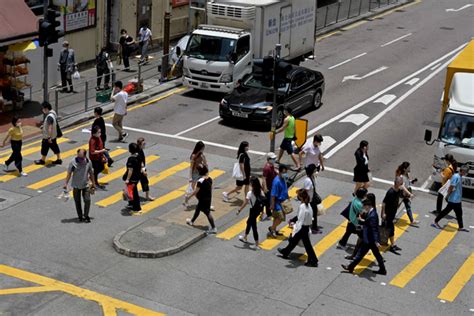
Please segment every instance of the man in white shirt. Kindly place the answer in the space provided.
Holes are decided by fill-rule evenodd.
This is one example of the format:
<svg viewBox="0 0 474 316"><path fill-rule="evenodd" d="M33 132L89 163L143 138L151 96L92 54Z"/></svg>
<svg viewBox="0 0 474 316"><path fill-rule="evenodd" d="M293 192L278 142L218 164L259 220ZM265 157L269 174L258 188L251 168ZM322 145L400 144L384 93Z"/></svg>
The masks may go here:
<svg viewBox="0 0 474 316"><path fill-rule="evenodd" d="M139 43L141 50L140 63L145 63L143 62L148 61L148 57L147 53L149 44L150 44L152 35L151 31L148 27L146 23L140 28L139 33Z"/></svg>
<svg viewBox="0 0 474 316"><path fill-rule="evenodd" d="M319 134L315 134L312 143L309 139L302 148L300 152L300 164L302 164L302 159L304 155L304 162L305 170L309 165L314 165L317 171L324 171L324 159L322 154L320 150L320 146L323 141L323 137Z"/></svg>
<svg viewBox="0 0 474 316"><path fill-rule="evenodd" d="M123 131L123 119L127 112L127 108L128 96L127 92L123 91L123 85L121 81L116 81L114 84L114 89L111 95L111 101L114 101L115 103L114 107L113 126L119 133L118 141L122 141L129 135Z"/></svg>

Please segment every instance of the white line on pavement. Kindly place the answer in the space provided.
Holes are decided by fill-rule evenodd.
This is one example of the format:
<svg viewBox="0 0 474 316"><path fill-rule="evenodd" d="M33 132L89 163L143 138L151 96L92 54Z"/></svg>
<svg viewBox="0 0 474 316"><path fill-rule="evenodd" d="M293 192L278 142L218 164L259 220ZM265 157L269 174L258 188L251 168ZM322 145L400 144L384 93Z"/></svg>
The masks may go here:
<svg viewBox="0 0 474 316"><path fill-rule="evenodd" d="M220 116L218 116L211 119L201 123L197 125L186 130L180 132L176 134L175 135L175 136L179 136L189 132L200 127L201 127L214 121L220 119Z"/></svg>
<svg viewBox="0 0 474 316"><path fill-rule="evenodd" d="M448 53L435 61L402 79L381 91L377 93L363 101L355 105L343 112L322 123L322 124L314 128L308 132L308 137L312 136L313 134L336 121L337 121L346 116L355 110L361 107L377 98L382 95L401 84L409 80L433 66L451 55L456 53L466 46L466 43Z"/></svg>
<svg viewBox="0 0 474 316"><path fill-rule="evenodd" d="M428 186L432 181L432 176L430 175L427 179L422 185L421 187L422 189L426 189Z"/></svg>
<svg viewBox="0 0 474 316"><path fill-rule="evenodd" d="M388 107L377 115L367 123L332 149L329 153L325 154L326 159L329 158L363 132L368 128L374 124L379 120L386 114L393 109L405 99L422 86L432 78L446 67L455 57L452 57L440 67L425 78L409 90L403 95Z"/></svg>
<svg viewBox="0 0 474 316"><path fill-rule="evenodd" d="M408 33L408 34L402 36L391 41L381 45L380 47L384 47L394 43L402 39L412 35L412 33Z"/></svg>
<svg viewBox="0 0 474 316"><path fill-rule="evenodd" d="M473 4L467 4L462 7L457 9L452 8L448 9L446 9L446 12L458 12L467 8L473 6Z"/></svg>
<svg viewBox="0 0 474 316"><path fill-rule="evenodd" d="M396 95L391 94L387 94L374 101L374 103L384 103L382 104L387 105L395 99L396 99Z"/></svg>
<svg viewBox="0 0 474 316"><path fill-rule="evenodd" d="M430 70L434 70L440 66L442 64L440 63L438 64L437 64L431 68L430 69Z"/></svg>
<svg viewBox="0 0 474 316"><path fill-rule="evenodd" d="M327 69L331 70L338 67L351 61L361 57L367 54L366 52L363 53L358 55L354 57L348 59L338 64L332 66Z"/></svg>
<svg viewBox="0 0 474 316"><path fill-rule="evenodd" d="M412 79L407 82L406 81L406 85L408 85L412 86L420 80L419 78L414 78Z"/></svg>
<svg viewBox="0 0 474 316"><path fill-rule="evenodd" d="M363 123L369 118L367 115L361 113L357 114L351 114L338 122L345 123L343 122L351 123L356 124L354 125L359 126Z"/></svg>

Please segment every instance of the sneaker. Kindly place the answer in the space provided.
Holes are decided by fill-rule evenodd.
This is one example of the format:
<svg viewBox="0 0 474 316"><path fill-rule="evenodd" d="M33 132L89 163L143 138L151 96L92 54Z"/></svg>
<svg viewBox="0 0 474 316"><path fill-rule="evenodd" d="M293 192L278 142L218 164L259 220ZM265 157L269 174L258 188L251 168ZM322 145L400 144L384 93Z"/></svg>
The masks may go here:
<svg viewBox="0 0 474 316"><path fill-rule="evenodd" d="M88 216L84 218L84 222L86 223L90 223L91 221L91 220Z"/></svg>
<svg viewBox="0 0 474 316"><path fill-rule="evenodd" d="M239 235L238 239L242 242L244 243L248 243L247 238L243 237L245 236Z"/></svg>
<svg viewBox="0 0 474 316"><path fill-rule="evenodd" d="M465 228L459 228L458 231L463 232L470 232L470 230Z"/></svg>
<svg viewBox="0 0 474 316"><path fill-rule="evenodd" d="M37 165L45 165L45 161L40 159L41 160L36 160L33 162Z"/></svg>
<svg viewBox="0 0 474 316"><path fill-rule="evenodd" d="M275 233L271 227L268 227L269 232L268 235L274 238L276 238L276 234Z"/></svg>
<svg viewBox="0 0 474 316"><path fill-rule="evenodd" d="M186 224L190 226L193 226L193 223L190 218L187 218L186 220Z"/></svg>
<svg viewBox="0 0 474 316"><path fill-rule="evenodd" d="M415 220L409 224L410 226L414 227L418 227L418 225L420 222L416 220Z"/></svg>
<svg viewBox="0 0 474 316"><path fill-rule="evenodd" d="M60 159L58 159L54 161L53 160L52 164L57 165L61 165L62 164L62 160Z"/></svg>
<svg viewBox="0 0 474 316"><path fill-rule="evenodd" d="M114 161L112 158L108 160L108 167L112 167L112 165L114 162Z"/></svg>
<svg viewBox="0 0 474 316"><path fill-rule="evenodd" d="M306 262L304 265L308 267L318 267L318 263L316 262Z"/></svg>
<svg viewBox="0 0 474 316"><path fill-rule="evenodd" d="M288 255L284 254L283 249L284 248L278 248L277 250L279 254L280 254L282 258L287 259L288 259Z"/></svg>
<svg viewBox="0 0 474 316"><path fill-rule="evenodd" d="M122 134L122 138L121 136L122 140L126 139L129 135L128 133L126 133Z"/></svg>
<svg viewBox="0 0 474 316"><path fill-rule="evenodd" d="M311 230L312 234L322 234L323 232L322 231L318 229L316 230L313 229Z"/></svg>
<svg viewBox="0 0 474 316"><path fill-rule="evenodd" d="M223 198L224 203L225 202L229 202L229 198L227 192L223 192L222 194Z"/></svg>
<svg viewBox="0 0 474 316"><path fill-rule="evenodd" d="M431 226L432 227L439 229L444 229L437 223L432 223Z"/></svg>
<svg viewBox="0 0 474 316"><path fill-rule="evenodd" d="M9 165L5 164L4 163L4 168L2 169L6 172L9 172Z"/></svg>
<svg viewBox="0 0 474 316"><path fill-rule="evenodd" d="M391 246L396 250L399 251L403 250L402 249L396 245Z"/></svg>
<svg viewBox="0 0 474 316"><path fill-rule="evenodd" d="M349 266L347 265L342 264L341 267L346 271L350 273L353 273L353 269L349 268Z"/></svg>
<svg viewBox="0 0 474 316"><path fill-rule="evenodd" d="M209 229L205 232L208 234L217 234L217 229L216 228L212 228L210 229Z"/></svg>
<svg viewBox="0 0 474 316"><path fill-rule="evenodd" d="M374 274L385 275L387 274L387 271L384 269L379 269L381 270L373 271L372 271Z"/></svg>
<svg viewBox="0 0 474 316"><path fill-rule="evenodd" d="M20 175L22 177L26 177L29 175L27 173L23 172L21 172Z"/></svg>

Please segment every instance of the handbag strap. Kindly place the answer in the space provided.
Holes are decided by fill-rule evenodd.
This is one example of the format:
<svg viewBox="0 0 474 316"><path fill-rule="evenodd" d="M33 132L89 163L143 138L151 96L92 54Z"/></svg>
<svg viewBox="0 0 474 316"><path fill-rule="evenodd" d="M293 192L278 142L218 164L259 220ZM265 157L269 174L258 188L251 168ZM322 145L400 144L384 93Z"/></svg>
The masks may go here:
<svg viewBox="0 0 474 316"><path fill-rule="evenodd" d="M313 194L316 194L315 185L312 177L309 177L312 184L313 190Z"/></svg>

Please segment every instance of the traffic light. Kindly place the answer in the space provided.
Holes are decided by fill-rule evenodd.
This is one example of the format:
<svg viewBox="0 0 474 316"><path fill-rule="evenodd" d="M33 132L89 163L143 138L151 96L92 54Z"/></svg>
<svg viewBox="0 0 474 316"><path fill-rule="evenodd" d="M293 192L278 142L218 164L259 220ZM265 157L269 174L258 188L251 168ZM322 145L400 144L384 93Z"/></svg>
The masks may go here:
<svg viewBox="0 0 474 316"><path fill-rule="evenodd" d="M50 24L51 24L50 29L51 27L51 33L48 39L48 44L54 43L58 43L59 38L64 36L64 32L57 29L61 24L59 20L56 19L61 16L60 12L56 11L52 9L48 9L47 14L47 19Z"/></svg>
<svg viewBox="0 0 474 316"><path fill-rule="evenodd" d="M60 21L56 18L60 17L60 13L52 9L48 9L45 19L39 19L39 27L38 31L39 35L39 45L42 47L46 45L58 42L58 39L64 35L65 32L55 29L61 25Z"/></svg>

